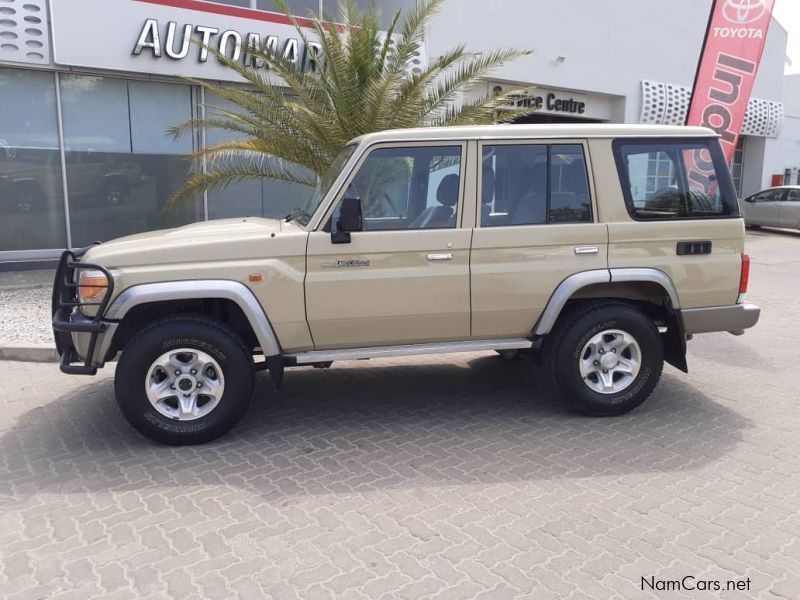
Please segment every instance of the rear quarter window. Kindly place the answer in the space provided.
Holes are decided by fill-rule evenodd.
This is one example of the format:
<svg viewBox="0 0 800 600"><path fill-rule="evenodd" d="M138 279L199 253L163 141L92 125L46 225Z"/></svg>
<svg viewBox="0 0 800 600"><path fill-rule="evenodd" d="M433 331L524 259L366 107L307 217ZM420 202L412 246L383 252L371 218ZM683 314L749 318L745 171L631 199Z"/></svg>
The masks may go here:
<svg viewBox="0 0 800 600"><path fill-rule="evenodd" d="M622 188L629 214L636 220L702 219L707 218L738 217L738 208L734 187L718 141L714 138L706 139L698 138L682 139L671 138L667 139L615 139L612 145Z"/></svg>

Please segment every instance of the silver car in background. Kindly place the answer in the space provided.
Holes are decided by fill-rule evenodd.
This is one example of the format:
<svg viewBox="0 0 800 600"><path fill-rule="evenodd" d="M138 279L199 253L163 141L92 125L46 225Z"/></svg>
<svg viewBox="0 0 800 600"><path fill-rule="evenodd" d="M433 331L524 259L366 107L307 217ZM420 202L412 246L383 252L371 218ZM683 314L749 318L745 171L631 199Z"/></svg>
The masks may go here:
<svg viewBox="0 0 800 600"><path fill-rule="evenodd" d="M800 229L800 186L781 186L762 191L744 199L741 204L745 225L749 227L757 227L764 226Z"/></svg>

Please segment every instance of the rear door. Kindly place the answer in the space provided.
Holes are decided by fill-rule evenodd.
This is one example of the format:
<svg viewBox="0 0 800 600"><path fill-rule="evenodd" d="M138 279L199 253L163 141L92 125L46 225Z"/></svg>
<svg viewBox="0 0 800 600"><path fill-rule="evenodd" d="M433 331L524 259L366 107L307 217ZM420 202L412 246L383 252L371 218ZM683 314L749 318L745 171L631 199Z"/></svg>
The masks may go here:
<svg viewBox="0 0 800 600"><path fill-rule="evenodd" d="M344 196L359 197L362 203L364 230L351 233L351 243L333 243L329 231L310 232L307 253L306 297L307 317L315 349L366 347L468 339L470 330L469 274L469 253L471 230L459 227L463 209L466 143L457 141L448 143L386 144L372 148L360 162L331 211L327 223L337 219L338 204Z"/></svg>
<svg viewBox="0 0 800 600"><path fill-rule="evenodd" d="M781 227L800 229L800 189L790 189L780 204L779 211L779 223Z"/></svg>
<svg viewBox="0 0 800 600"><path fill-rule="evenodd" d="M541 143L486 141L479 145L479 201L471 255L472 335L477 338L528 337L557 285L568 276L577 272L607 267L607 231L605 225L596 223L591 181L587 174L588 154L584 140L566 140Z"/></svg>

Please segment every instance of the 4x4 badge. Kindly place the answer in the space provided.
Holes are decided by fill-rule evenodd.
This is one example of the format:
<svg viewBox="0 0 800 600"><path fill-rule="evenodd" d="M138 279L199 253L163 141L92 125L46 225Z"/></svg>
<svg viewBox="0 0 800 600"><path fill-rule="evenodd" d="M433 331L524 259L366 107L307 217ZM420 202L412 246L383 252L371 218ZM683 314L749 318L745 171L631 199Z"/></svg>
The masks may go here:
<svg viewBox="0 0 800 600"><path fill-rule="evenodd" d="M338 260L332 263L322 263L320 268L327 269L345 268L356 267L366 267L370 266L370 260L366 259L349 259L345 260Z"/></svg>

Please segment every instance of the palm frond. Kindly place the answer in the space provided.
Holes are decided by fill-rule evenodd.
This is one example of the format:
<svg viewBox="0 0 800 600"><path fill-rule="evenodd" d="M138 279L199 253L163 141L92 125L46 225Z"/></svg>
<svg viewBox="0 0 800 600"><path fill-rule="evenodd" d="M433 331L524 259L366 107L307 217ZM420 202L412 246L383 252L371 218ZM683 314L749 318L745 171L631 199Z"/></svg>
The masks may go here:
<svg viewBox="0 0 800 600"><path fill-rule="evenodd" d="M204 190L213 190L253 178L273 178L309 186L327 168L344 145L351 139L370 132L399 127L491 123L530 113L530 109L513 109L509 97L473 93L494 70L507 63L531 53L523 50L503 49L474 55L460 45L429 61L423 68L410 68L424 49L424 37L432 18L441 10L444 0L418 0L409 10L394 13L385 32L380 29L380 16L374 3L362 11L355 0L340 0L338 22L332 24L310 11L302 24L291 15L286 0L272 1L289 19L304 47L314 41L322 50L315 69L306 69L301 56L296 62L262 48L249 50L259 66L233 60L208 46L207 51L241 80L243 85L227 85L189 78L190 82L205 89L207 97L204 116L174 125L167 132L176 137L204 128L230 135L230 140L200 148L188 157L195 171L183 188L170 199L170 206ZM220 97L218 105L207 98Z"/></svg>

